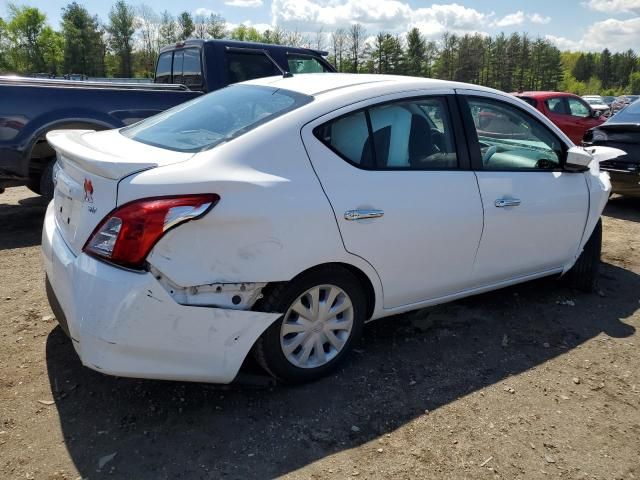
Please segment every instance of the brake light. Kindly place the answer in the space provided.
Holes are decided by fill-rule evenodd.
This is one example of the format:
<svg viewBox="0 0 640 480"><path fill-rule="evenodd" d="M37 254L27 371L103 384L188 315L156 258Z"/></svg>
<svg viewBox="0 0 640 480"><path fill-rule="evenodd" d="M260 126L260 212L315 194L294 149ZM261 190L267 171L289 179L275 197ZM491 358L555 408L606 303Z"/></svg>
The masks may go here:
<svg viewBox="0 0 640 480"><path fill-rule="evenodd" d="M84 246L83 251L88 254L128 268L142 269L146 258L153 247L167 231L181 224L201 217L209 211L218 202L220 197L215 194L197 194L191 195L149 198L138 200L128 203L116 209L106 216L96 228Z"/></svg>

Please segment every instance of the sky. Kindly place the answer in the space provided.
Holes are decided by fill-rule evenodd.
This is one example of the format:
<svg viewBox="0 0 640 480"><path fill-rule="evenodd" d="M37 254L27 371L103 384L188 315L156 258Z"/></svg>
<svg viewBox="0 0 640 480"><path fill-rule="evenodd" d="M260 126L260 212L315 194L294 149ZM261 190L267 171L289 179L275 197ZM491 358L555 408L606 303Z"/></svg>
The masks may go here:
<svg viewBox="0 0 640 480"><path fill-rule="evenodd" d="M584 50L597 51L607 48L613 51L621 51L631 48L640 51L640 0L481 0L459 0L454 3L436 3L420 0L180 0L128 0L132 6L146 4L158 12L166 10L175 15L184 10L197 14L218 13L234 26L242 23L254 26L261 31L277 25L286 29L314 35L321 27L325 33L355 23L362 24L370 36L382 31L400 35L417 26L427 38L437 40L445 30L461 34L477 32L493 35L502 32L527 32L533 37L541 36L550 40L563 50ZM38 7L46 13L49 23L57 28L60 22L61 10L71 0L18 0L14 3ZM107 22L109 9L116 0L76 0L93 14L97 14L102 22ZM6 15L8 0L0 0L0 16Z"/></svg>

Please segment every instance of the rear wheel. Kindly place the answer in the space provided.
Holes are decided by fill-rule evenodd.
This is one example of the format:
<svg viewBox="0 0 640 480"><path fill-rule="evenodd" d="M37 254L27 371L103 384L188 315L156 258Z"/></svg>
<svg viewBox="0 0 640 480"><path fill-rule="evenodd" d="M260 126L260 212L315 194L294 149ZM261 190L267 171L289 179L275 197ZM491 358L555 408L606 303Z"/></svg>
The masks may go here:
<svg viewBox="0 0 640 480"><path fill-rule="evenodd" d="M315 380L330 373L343 361L361 334L366 314L366 302L363 290L357 278L347 270L339 267L329 267L300 276L287 284L278 286L267 292L259 307L265 311L285 312L283 316L268 328L257 342L254 351L257 360L268 373L280 380L289 383L300 383Z"/></svg>
<svg viewBox="0 0 640 480"><path fill-rule="evenodd" d="M586 292L592 292L595 288L600 266L600 262L602 241L602 221L599 220L578 259L567 275L567 280L571 286Z"/></svg>
<svg viewBox="0 0 640 480"><path fill-rule="evenodd" d="M53 169L55 162L55 158L52 158L47 164L41 175L40 180L39 192L48 202L52 200L54 191L53 176Z"/></svg>

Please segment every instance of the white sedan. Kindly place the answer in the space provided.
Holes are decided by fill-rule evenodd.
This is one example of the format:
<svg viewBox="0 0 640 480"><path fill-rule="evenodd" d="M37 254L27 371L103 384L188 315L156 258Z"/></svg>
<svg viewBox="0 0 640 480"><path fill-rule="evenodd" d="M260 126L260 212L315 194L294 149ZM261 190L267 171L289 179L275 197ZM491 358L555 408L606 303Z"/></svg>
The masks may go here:
<svg viewBox="0 0 640 480"><path fill-rule="evenodd" d="M600 172L597 163L612 152L580 149L534 108L508 94L474 85L406 77L329 74L265 78L227 87L118 131L53 131L46 137L57 152L55 196L46 213L42 245L50 303L63 329L68 333L83 364L102 373L135 377L229 383L251 351L267 372L285 382L303 382L328 374L346 357L368 321L550 275L570 275L576 286L589 290L597 276L601 239L600 216L611 190L608 175Z"/></svg>

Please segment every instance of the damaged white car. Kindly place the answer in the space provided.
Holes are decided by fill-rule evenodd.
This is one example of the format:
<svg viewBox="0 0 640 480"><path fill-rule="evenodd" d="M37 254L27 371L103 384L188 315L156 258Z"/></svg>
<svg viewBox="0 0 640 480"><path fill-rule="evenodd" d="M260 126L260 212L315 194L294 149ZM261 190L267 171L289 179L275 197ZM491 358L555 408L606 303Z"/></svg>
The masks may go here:
<svg viewBox="0 0 640 480"><path fill-rule="evenodd" d="M610 192L609 176L599 172L597 157L616 155L611 150L589 151L574 146L562 132L532 107L509 95L479 86L407 77L329 74L265 78L227 87L118 131L53 131L46 137L59 156L55 172L55 196L46 213L42 243L49 299L58 320L70 337L83 365L104 373L132 377L231 383L248 354L253 353L265 370L285 382L303 382L326 375L344 359L368 321L545 276L570 274L578 287L590 289L597 274L601 241L600 215Z"/></svg>

